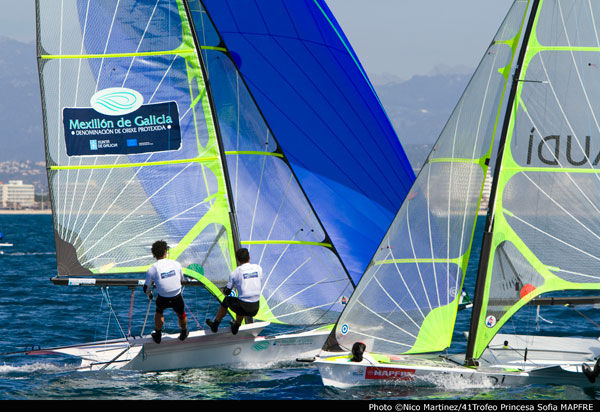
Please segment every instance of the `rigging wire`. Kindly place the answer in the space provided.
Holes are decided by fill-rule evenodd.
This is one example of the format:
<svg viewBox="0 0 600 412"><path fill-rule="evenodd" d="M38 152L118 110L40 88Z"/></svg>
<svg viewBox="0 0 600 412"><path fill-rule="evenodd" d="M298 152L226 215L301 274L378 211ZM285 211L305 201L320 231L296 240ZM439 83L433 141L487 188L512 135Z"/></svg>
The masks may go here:
<svg viewBox="0 0 600 412"><path fill-rule="evenodd" d="M135 287L130 287L131 291L130 304L128 316L129 322L128 326L127 337L130 337L131 335L132 320L133 316L134 301Z"/></svg>
<svg viewBox="0 0 600 412"><path fill-rule="evenodd" d="M104 286L101 289L103 295L106 301L111 314L114 316L116 322L118 327L121 332L122 336L125 338L127 337L116 314L112 305L112 300L111 302L110 296L108 292L108 287ZM109 317L109 321L107 327L107 334L106 338L108 341L108 327L110 324L110 315Z"/></svg>
<svg viewBox="0 0 600 412"><path fill-rule="evenodd" d="M572 309L587 320L589 321L597 327L600 328L600 325L587 316L585 315L580 311L575 308L574 305L568 304L564 306L571 308Z"/></svg>

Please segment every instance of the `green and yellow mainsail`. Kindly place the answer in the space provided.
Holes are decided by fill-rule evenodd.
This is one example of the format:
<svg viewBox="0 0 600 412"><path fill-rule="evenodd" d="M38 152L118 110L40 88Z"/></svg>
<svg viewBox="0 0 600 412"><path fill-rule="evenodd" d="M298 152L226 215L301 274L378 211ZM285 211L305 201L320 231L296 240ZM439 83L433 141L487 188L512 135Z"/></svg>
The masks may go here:
<svg viewBox="0 0 600 412"><path fill-rule="evenodd" d="M485 182L494 146L494 138L501 129L503 108L510 85L511 72L524 26L528 2L516 0L473 76L393 222L340 318L324 350L348 349L357 341L365 342L368 351L385 354L423 353L443 350L450 345L464 276L473 244L472 240Z"/></svg>
<svg viewBox="0 0 600 412"><path fill-rule="evenodd" d="M589 1L539 0L532 3L529 15L529 29L522 41L522 55L514 84L514 98L509 103L501 162L496 178L491 215L487 231L489 257L481 266L478 302L474 309L468 360L479 358L492 338L514 313L533 298L543 293L567 290L600 289L599 261L600 257L600 178L598 168L600 155L600 4Z"/></svg>
<svg viewBox="0 0 600 412"><path fill-rule="evenodd" d="M148 245L162 238L171 245L170 257L187 266L199 262L206 272L224 277L234 264L234 237L225 171L205 78L183 5L175 2L164 4L134 4L130 2L100 2L64 1L57 4L38 3L38 56L42 94L49 185L52 200L59 276L103 276L144 273L151 261ZM134 153L68 154L64 108L90 108L90 101L98 92L110 88L136 91L143 97L143 105L174 101L179 113L180 144L172 149ZM97 146L99 141L108 141L116 134L139 140L149 128L132 123L118 125L119 116L114 116L113 129L84 125L71 132L76 137ZM189 275L196 274L190 269L185 269Z"/></svg>
<svg viewBox="0 0 600 412"><path fill-rule="evenodd" d="M63 0L56 2L37 1L38 58L43 109L47 168L55 233L59 279L72 279L76 285L86 281L76 279L141 278L153 261L149 245L162 238L171 246L169 257L182 263L186 275L202 281L216 297L236 264L233 251L242 245L251 249L251 259L265 268L260 319L291 324L333 323L341 310L343 297L351 294L354 286L331 242L237 71L198 1Z"/></svg>
<svg viewBox="0 0 600 412"><path fill-rule="evenodd" d="M350 348L355 341L363 341L369 351L385 354L409 354L439 351L449 347L455 320L458 298L471 249L482 247L465 362L473 367L494 336L518 310L540 294L570 290L600 290L600 177L598 171L600 158L600 6L592 1L534 0L515 2L462 97L380 247L336 325L334 338L327 342L325 349ZM486 173L491 177L490 200L482 246L471 242Z"/></svg>

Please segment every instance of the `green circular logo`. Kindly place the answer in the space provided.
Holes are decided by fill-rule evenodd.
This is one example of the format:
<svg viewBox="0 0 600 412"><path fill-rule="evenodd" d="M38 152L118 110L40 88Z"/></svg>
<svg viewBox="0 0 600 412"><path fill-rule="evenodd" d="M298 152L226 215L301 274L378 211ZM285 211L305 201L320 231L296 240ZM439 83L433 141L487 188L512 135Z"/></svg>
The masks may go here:
<svg viewBox="0 0 600 412"><path fill-rule="evenodd" d="M138 92L134 90L126 88L108 88L99 91L94 94L90 100L90 103L93 109L100 113L107 115L123 115L133 112L143 105L144 101L143 96Z"/></svg>

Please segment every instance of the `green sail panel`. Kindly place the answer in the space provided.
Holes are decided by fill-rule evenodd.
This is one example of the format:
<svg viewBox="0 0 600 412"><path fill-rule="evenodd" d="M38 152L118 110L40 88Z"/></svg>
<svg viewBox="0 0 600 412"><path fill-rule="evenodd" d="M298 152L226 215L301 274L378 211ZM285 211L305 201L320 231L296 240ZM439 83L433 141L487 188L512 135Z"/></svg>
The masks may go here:
<svg viewBox="0 0 600 412"><path fill-rule="evenodd" d="M516 2L497 33L439 138L367 270L336 325L335 338L328 341L324 349L350 349L355 341L365 342L368 351L387 354L435 352L450 346L464 276L471 251L472 239L494 139L498 129L500 115L515 50L527 6L527 2Z"/></svg>
<svg viewBox="0 0 600 412"><path fill-rule="evenodd" d="M188 274L197 275L193 265L200 265L211 282L223 284L233 267L233 232L229 214L230 204L226 186L223 155L219 147L214 119L199 58L183 3L179 1L135 1L131 0L92 2L81 0L67 0L60 3L37 2L38 57L44 121L46 156L57 250L58 274L72 276L142 274L153 261L149 245L162 238L171 246L169 257L180 261Z"/></svg>
<svg viewBox="0 0 600 412"><path fill-rule="evenodd" d="M200 1L189 1L197 38L208 75L224 149L241 246L249 249L251 261L262 265L264 273L261 297L261 308L256 318L276 323L300 325L331 324L337 320L353 290L351 279L328 235L298 181L277 141L238 70L232 58Z"/></svg>
<svg viewBox="0 0 600 412"><path fill-rule="evenodd" d="M598 264L600 231L598 223L600 179L598 172L600 145L599 109L600 99L600 82L598 78L598 54L600 47L596 22L600 21L600 9L591 2L572 2L556 0L542 0L539 5L532 32L528 42L510 121L496 198L492 248L486 281L486 292L479 325L474 356L479 357L491 339L513 314L527 302L542 293L565 290L600 289L600 277L597 270Z"/></svg>

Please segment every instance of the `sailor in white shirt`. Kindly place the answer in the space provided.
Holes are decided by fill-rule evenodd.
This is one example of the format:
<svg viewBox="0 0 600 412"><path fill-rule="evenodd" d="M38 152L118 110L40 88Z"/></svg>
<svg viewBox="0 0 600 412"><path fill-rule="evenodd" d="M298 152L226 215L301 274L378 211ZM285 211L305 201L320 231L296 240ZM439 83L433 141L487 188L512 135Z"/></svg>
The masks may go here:
<svg viewBox="0 0 600 412"><path fill-rule="evenodd" d="M258 313L262 279L262 269L260 265L250 263L250 257L247 249L241 248L236 253L236 257L239 266L230 274L228 282L223 292L226 296L218 310L214 321L207 318L206 322L210 327L213 332L217 332L219 324L227 313L227 309L231 309L236 315L235 321L231 323L231 328L233 335L237 334L244 317L253 317ZM234 287L237 291L239 297L235 297L229 296Z"/></svg>
<svg viewBox="0 0 600 412"><path fill-rule="evenodd" d="M183 341L188 336L187 323L187 317L185 311L185 304L182 295L182 283L184 279L181 264L175 260L165 259L169 248L166 242L162 241L156 241L152 246L152 254L158 260L147 270L145 283L143 289L150 299L152 299L152 293L151 286L155 285L157 290L156 309L154 318L155 324L155 330L151 335L156 343L160 343L162 334L162 328L164 324L164 318L163 311L167 308L173 308L178 317L178 323L181 329L179 339Z"/></svg>

